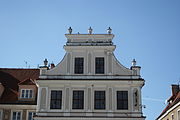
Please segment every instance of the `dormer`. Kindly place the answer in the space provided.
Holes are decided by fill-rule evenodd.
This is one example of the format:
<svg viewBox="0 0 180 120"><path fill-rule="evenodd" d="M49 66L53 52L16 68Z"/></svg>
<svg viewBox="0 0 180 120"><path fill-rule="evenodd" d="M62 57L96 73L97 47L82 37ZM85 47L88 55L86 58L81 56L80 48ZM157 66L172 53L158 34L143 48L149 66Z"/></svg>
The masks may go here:
<svg viewBox="0 0 180 120"><path fill-rule="evenodd" d="M37 92L37 87L34 81L35 80L33 80L29 78L27 79L26 79L18 84L19 85L19 89L18 100L25 101L35 101Z"/></svg>

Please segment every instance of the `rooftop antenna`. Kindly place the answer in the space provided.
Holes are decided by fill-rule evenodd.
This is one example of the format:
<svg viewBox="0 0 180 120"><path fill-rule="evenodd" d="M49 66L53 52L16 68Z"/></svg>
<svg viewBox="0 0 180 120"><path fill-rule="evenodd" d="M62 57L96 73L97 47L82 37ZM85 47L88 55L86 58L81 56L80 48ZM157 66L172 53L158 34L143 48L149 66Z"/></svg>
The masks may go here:
<svg viewBox="0 0 180 120"><path fill-rule="evenodd" d="M26 65L26 69L27 67L27 61L24 61Z"/></svg>
<svg viewBox="0 0 180 120"><path fill-rule="evenodd" d="M180 84L180 78L179 76L178 85Z"/></svg>

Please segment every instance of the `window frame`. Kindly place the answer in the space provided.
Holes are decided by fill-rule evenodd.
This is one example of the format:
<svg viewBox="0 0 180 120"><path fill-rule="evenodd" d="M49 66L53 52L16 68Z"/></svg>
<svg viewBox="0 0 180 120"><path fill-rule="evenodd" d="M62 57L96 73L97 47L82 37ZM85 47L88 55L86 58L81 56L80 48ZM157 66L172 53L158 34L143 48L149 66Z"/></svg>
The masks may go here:
<svg viewBox="0 0 180 120"><path fill-rule="evenodd" d="M3 110L0 110L0 120L2 120L3 116Z"/></svg>
<svg viewBox="0 0 180 120"><path fill-rule="evenodd" d="M16 112L16 116L17 114L17 112L20 112L20 120L22 120L22 112L23 114L22 110L12 110L11 113L11 120L13 120L13 113ZM17 116L16 117L16 120L17 120Z"/></svg>
<svg viewBox="0 0 180 120"><path fill-rule="evenodd" d="M84 110L85 108L84 109L85 105L84 102L85 104L85 91L83 90L72 90L72 110ZM74 92L83 92L82 96L83 94L82 98L82 108L73 108L74 102L74 96ZM75 99L76 100L79 102L81 99ZM79 96L77 97L79 98Z"/></svg>
<svg viewBox="0 0 180 120"><path fill-rule="evenodd" d="M63 90L57 89L52 89L51 91L50 89L49 100L49 110L56 110L54 111L58 110L62 110L63 106ZM60 106L61 104L60 108L51 108L51 95L52 91L61 91L61 99Z"/></svg>
<svg viewBox="0 0 180 120"><path fill-rule="evenodd" d="M21 99L33 99L34 93L33 89L21 89L20 97ZM26 95L29 95L26 97ZM32 91L32 93L30 91ZM23 93L24 90L24 93ZM27 91L29 91L27 92ZM28 94L27 94L28 93ZM31 94L30 93L31 93Z"/></svg>
<svg viewBox="0 0 180 120"><path fill-rule="evenodd" d="M105 57L95 57L95 74L105 74ZM103 59L103 63L104 64L101 63L102 61L99 60L98 62L97 59ZM100 64L97 64L98 63Z"/></svg>
<svg viewBox="0 0 180 120"><path fill-rule="evenodd" d="M27 110L27 112L26 117L27 115L26 119L29 120L29 113L31 112L32 113L36 113L36 111L31 110ZM34 120L33 118L32 120Z"/></svg>
<svg viewBox="0 0 180 120"><path fill-rule="evenodd" d="M115 98L116 102L115 101L116 105L116 110L121 111L126 111L127 110L128 112L129 108L129 91L127 90L118 90L114 91L117 93L115 93L116 99ZM127 102L127 108L118 108L118 92L127 92L127 100L126 98ZM124 103L124 98L122 98L122 99Z"/></svg>
<svg viewBox="0 0 180 120"><path fill-rule="evenodd" d="M74 74L84 74L84 57L76 57L74 58ZM75 61L77 60L78 62ZM82 61L80 59L82 59ZM81 62L79 62L80 60ZM82 63L82 66L81 66ZM78 60L79 59L79 60ZM78 63L79 62L79 63Z"/></svg>
<svg viewBox="0 0 180 120"><path fill-rule="evenodd" d="M107 98L106 91L107 90L102 90L96 89L98 90L94 90L93 93L94 98L93 101L94 102L93 106L94 110L106 110L107 106L106 108L107 104L107 100L106 96ZM96 100L100 101L104 101L104 107L102 108L96 108ZM96 92L104 92L104 99L96 99Z"/></svg>

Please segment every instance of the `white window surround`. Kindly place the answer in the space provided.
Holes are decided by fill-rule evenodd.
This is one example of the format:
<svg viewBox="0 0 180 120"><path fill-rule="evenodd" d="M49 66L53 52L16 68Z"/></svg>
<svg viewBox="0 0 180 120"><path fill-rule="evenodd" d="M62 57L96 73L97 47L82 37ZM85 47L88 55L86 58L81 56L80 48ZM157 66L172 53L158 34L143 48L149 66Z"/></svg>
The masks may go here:
<svg viewBox="0 0 180 120"><path fill-rule="evenodd" d="M11 120L18 120L22 120L22 110L12 110L11 113ZM15 119L13 119L13 115L14 111L16 113L15 117L16 117ZM20 114L20 119L17 118L19 112Z"/></svg>
<svg viewBox="0 0 180 120"><path fill-rule="evenodd" d="M85 109L87 103L86 100L86 93L87 95L86 90L85 88L78 87L80 88L72 87L70 93L70 97L71 95L70 100L70 110L76 112L74 111L79 112L85 112L86 111L86 107ZM73 91L84 91L84 109L72 109L73 99Z"/></svg>
<svg viewBox="0 0 180 120"><path fill-rule="evenodd" d="M131 105L130 97L131 99L130 95L130 91L128 89L124 88L125 89L121 88L123 89L114 89L116 90L112 93L116 96L113 97L115 98L114 101L115 105L114 103L115 106L113 107L115 107L115 111L120 112L128 112L130 109L130 103ZM117 109L117 91L127 91L128 93L128 109L126 110Z"/></svg>
<svg viewBox="0 0 180 120"><path fill-rule="evenodd" d="M64 108L64 99L65 95L64 97L64 92L63 88L52 88L51 90L50 88L48 94L49 92L48 96L49 94L48 99L48 104L49 108L48 106L48 111L55 112L62 112ZM50 109L51 99L51 91L55 90L57 91L59 91L57 90L62 91L62 103L61 106L62 104L61 109Z"/></svg>
<svg viewBox="0 0 180 120"><path fill-rule="evenodd" d="M102 87L103 88L99 87L96 87L98 88L94 87L92 93L92 105L91 105L93 109L93 111L98 112L99 111L104 112L108 110L108 97L109 97L107 93L108 92L106 88ZM94 104L95 100L94 102L95 91L105 91L105 109L99 110L100 109L95 109L94 106L95 102Z"/></svg>
<svg viewBox="0 0 180 120"><path fill-rule="evenodd" d="M20 98L24 98L29 99L33 98L33 90L31 89L21 89L21 91Z"/></svg>
<svg viewBox="0 0 180 120"><path fill-rule="evenodd" d="M31 110L27 110L27 114L26 117L27 115L26 120L32 120L34 119L29 119L29 113L36 113L36 111Z"/></svg>

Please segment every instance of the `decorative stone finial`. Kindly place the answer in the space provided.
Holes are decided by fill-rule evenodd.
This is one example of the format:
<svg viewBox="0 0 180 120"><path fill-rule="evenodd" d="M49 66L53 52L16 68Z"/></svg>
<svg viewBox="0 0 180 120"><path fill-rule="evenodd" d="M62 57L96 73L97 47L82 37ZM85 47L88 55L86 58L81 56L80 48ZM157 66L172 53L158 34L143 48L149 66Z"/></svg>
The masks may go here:
<svg viewBox="0 0 180 120"><path fill-rule="evenodd" d="M92 34L93 29L91 27L88 29L88 33L91 34Z"/></svg>
<svg viewBox="0 0 180 120"><path fill-rule="evenodd" d="M107 29L107 33L110 34L111 34L112 30L110 27Z"/></svg>
<svg viewBox="0 0 180 120"><path fill-rule="evenodd" d="M137 60L133 59L132 64L132 66L136 66L136 61Z"/></svg>
<svg viewBox="0 0 180 120"><path fill-rule="evenodd" d="M71 33L72 35L72 28L70 26L68 30L70 35Z"/></svg>
<svg viewBox="0 0 180 120"><path fill-rule="evenodd" d="M46 58L44 61L44 66L47 66L48 62L48 60Z"/></svg>

